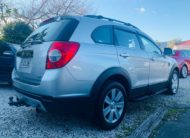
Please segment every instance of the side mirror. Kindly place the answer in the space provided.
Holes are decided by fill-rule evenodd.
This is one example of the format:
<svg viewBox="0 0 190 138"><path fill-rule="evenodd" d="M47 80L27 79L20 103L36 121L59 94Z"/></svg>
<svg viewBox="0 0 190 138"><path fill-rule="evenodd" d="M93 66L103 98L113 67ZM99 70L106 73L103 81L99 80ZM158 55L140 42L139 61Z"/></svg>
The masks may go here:
<svg viewBox="0 0 190 138"><path fill-rule="evenodd" d="M15 54L10 50L6 50L8 51L4 51L3 54L4 55L9 56L13 56Z"/></svg>
<svg viewBox="0 0 190 138"><path fill-rule="evenodd" d="M170 48L164 48L164 55L171 56L175 54L173 50Z"/></svg>

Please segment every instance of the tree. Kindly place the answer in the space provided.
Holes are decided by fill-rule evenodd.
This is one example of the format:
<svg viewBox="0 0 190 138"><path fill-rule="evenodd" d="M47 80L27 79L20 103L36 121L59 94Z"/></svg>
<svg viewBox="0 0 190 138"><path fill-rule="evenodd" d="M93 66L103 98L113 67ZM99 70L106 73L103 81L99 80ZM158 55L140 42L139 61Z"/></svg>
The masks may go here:
<svg viewBox="0 0 190 138"><path fill-rule="evenodd" d="M0 18L1 22L0 20L0 26L1 24L5 24L5 25L9 22L7 21L11 19L10 18L14 15L17 14L17 9L15 8L10 8L8 5L8 4L2 2L2 0L0 0Z"/></svg>
<svg viewBox="0 0 190 138"><path fill-rule="evenodd" d="M29 25L25 24L27 23L22 22L18 21L20 22L16 22L8 23L3 29L3 40L11 43L21 44L29 35L30 33L31 35L32 29Z"/></svg>
<svg viewBox="0 0 190 138"><path fill-rule="evenodd" d="M4 22L2 23L7 24L7 18L10 17L11 11L11 9L9 9L8 5L4 4L5 3L0 3L0 19Z"/></svg>
<svg viewBox="0 0 190 138"><path fill-rule="evenodd" d="M23 4L23 2L20 7L17 4L18 12L17 17L24 20L27 24L29 24L34 28L36 27L39 22L41 22L41 21L54 16L65 15L83 15L87 13L89 5L86 4L84 0L28 0L27 3Z"/></svg>
<svg viewBox="0 0 190 138"><path fill-rule="evenodd" d="M179 38L178 38L168 41L168 45L167 43L168 47L173 48L178 44L181 43L181 39Z"/></svg>

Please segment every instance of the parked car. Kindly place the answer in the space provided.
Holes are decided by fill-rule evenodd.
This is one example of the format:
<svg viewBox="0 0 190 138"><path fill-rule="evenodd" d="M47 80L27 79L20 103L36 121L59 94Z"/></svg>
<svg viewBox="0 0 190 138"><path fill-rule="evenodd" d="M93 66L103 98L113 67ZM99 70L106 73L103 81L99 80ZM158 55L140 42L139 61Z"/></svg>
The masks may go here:
<svg viewBox="0 0 190 138"><path fill-rule="evenodd" d="M48 111L66 109L73 107L80 110L84 110L88 112L93 111L98 124L105 129L112 129L119 125L125 115L127 100L138 99L151 95L161 93L167 91L168 94L175 94L178 92L179 78L178 79L179 70L175 60L163 54L160 49L153 40L139 29L131 24L100 16L62 16L49 19L41 23L40 27L33 32L26 40L17 54L16 61L16 67L13 72L13 84L17 92L17 102L12 97L10 100L10 105L29 105L41 110Z"/></svg>
<svg viewBox="0 0 190 138"><path fill-rule="evenodd" d="M177 61L180 71L180 74L182 78L186 78L190 73L190 51L188 50L176 50L174 55L170 56L173 58Z"/></svg>
<svg viewBox="0 0 190 138"><path fill-rule="evenodd" d="M14 47L7 43L2 41L0 41L0 82L9 82L7 83L12 84L12 80L11 77L12 71L14 67L15 61L15 57L16 49Z"/></svg>

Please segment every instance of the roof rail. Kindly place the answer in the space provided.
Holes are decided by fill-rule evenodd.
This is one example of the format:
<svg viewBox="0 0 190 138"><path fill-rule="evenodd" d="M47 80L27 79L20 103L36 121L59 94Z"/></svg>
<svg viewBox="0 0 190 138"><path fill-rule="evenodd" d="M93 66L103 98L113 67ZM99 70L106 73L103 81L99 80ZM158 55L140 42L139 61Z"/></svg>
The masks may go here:
<svg viewBox="0 0 190 138"><path fill-rule="evenodd" d="M140 30L140 29L133 25L132 24L121 21L109 18L99 15L85 15L85 17L93 18L98 19L102 19L110 21L119 23L123 24L127 26L130 26L136 29Z"/></svg>

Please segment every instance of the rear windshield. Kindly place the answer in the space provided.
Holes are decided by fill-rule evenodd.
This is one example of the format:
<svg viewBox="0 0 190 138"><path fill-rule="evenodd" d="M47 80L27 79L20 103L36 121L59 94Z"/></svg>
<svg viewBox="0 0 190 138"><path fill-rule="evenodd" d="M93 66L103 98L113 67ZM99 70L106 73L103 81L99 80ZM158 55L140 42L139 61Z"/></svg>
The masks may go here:
<svg viewBox="0 0 190 138"><path fill-rule="evenodd" d="M79 21L78 21L75 19L64 19L62 20L57 22L57 21L52 22L39 27L39 28L34 31L25 41L24 44L35 41L47 42L50 41L68 41L73 33L77 26Z"/></svg>

